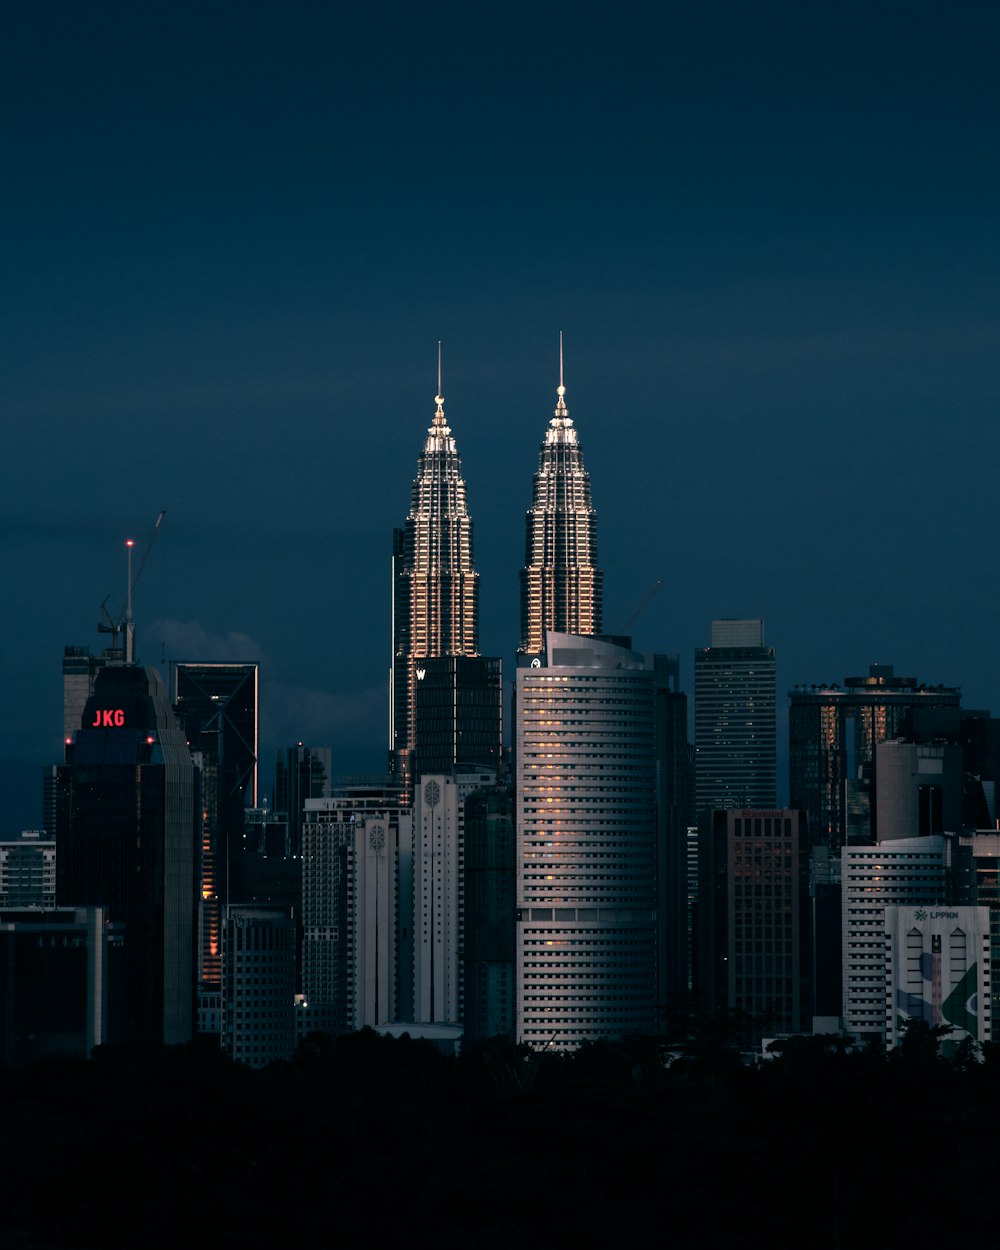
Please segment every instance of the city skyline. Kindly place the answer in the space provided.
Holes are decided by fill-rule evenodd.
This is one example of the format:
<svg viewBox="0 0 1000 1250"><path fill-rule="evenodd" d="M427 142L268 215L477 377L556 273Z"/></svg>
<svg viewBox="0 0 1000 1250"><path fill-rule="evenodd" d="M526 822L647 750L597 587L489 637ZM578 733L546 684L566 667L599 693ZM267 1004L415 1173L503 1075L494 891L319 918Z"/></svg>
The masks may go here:
<svg viewBox="0 0 1000 1250"><path fill-rule="evenodd" d="M463 25L425 28L416 15L385 31L360 14L270 25L206 15L197 31L143 14L66 14L44 27L28 12L11 24L11 141L5 150L5 363L0 400L9 428L2 514L9 604L0 671L11 708L0 739L9 829L37 821L41 766L61 758L61 660L65 644L99 646L95 624L125 600L124 538L143 546L160 508L168 512L135 599L139 661L258 661L261 674L261 762L299 739L332 746L336 774L380 765L386 744L390 640L386 537L397 524L434 377L434 343L445 340L449 413L455 414L476 531L481 653L511 661L519 638L518 578L539 433L549 415L557 332L566 331L566 376L600 512L605 630L631 632L636 648L681 654L681 688L693 692L690 658L713 618L763 618L778 658L779 762L785 757L787 690L884 665L963 690L963 706L1000 709L1000 659L988 639L997 604L988 505L1000 443L997 194L993 17L815 15L790 8L771 17L648 14L648 26L601 31L548 12L497 30L471 54Z"/></svg>

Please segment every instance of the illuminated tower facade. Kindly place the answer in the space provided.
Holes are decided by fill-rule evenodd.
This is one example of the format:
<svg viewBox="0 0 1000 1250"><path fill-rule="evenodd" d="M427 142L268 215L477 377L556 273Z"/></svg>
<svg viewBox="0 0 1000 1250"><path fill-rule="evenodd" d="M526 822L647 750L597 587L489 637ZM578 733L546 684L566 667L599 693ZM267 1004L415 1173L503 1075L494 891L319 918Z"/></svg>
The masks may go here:
<svg viewBox="0 0 1000 1250"><path fill-rule="evenodd" d="M546 630L576 635L594 635L602 633L603 572L597 567L596 514L592 506L589 477L584 468L582 446L565 402L562 361L562 343L560 337L560 381L557 391L557 404L540 450L539 467L534 478L533 500L526 517L526 561L521 573L521 651L535 656L543 651Z"/></svg>
<svg viewBox="0 0 1000 1250"><path fill-rule="evenodd" d="M466 487L455 442L444 414L439 378L436 413L429 428L412 489L411 506L404 529L394 531L393 560L393 648L390 705L390 768L404 790L404 802L412 797L415 775L415 717L416 683L423 670L421 661L442 656L476 656L478 652L478 576L473 567L472 522L467 508Z"/></svg>
<svg viewBox="0 0 1000 1250"><path fill-rule="evenodd" d="M657 723L656 692L662 675L657 657L633 652L623 638L613 641L548 632L545 657L519 656L515 698L516 778L516 893L515 984L518 1039L536 1046L566 1051L586 1041L654 1033L657 1024L658 900Z"/></svg>

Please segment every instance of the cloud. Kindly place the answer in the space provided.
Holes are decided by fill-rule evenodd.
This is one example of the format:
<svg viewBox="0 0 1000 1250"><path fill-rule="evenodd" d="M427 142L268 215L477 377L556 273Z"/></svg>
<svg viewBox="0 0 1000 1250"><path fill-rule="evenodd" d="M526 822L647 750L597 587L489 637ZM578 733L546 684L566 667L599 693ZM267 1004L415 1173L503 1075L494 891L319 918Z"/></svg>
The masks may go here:
<svg viewBox="0 0 1000 1250"><path fill-rule="evenodd" d="M167 619L156 619L143 629L144 636L162 645L170 659L181 661L249 662L267 663L261 644L242 632L231 631L225 635L211 634L199 621L179 621Z"/></svg>
<svg viewBox="0 0 1000 1250"><path fill-rule="evenodd" d="M278 682L264 682L261 692L261 737L280 746L301 741L314 746L376 745L384 741L387 735L388 696L385 686L335 693L310 687L290 685Z"/></svg>

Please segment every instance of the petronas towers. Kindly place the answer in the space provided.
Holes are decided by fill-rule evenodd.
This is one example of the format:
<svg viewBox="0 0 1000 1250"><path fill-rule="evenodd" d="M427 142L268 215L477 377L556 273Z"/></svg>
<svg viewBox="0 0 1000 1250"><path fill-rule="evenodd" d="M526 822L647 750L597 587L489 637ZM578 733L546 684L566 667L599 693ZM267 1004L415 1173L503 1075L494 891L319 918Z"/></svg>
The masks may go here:
<svg viewBox="0 0 1000 1250"><path fill-rule="evenodd" d="M472 524L456 441L445 417L439 377L437 404L412 487L410 511L403 528L393 532L393 654L390 705L390 762L396 779L411 793L415 772L415 709L417 684L435 658L478 656L478 575L474 568ZM531 505L527 512L525 567L521 571L521 652L542 652L546 631L593 635L602 632L602 572L597 566L596 518L577 431L566 407L560 339L560 375L556 407L542 443Z"/></svg>
<svg viewBox="0 0 1000 1250"><path fill-rule="evenodd" d="M546 631L592 636L602 632L603 573L597 566L596 514L592 506L589 476L583 466L582 447L565 402L560 342L560 383L557 389L557 404L540 450L539 467L535 475L532 504L527 513L526 556L521 575L521 651L534 655L543 649Z"/></svg>

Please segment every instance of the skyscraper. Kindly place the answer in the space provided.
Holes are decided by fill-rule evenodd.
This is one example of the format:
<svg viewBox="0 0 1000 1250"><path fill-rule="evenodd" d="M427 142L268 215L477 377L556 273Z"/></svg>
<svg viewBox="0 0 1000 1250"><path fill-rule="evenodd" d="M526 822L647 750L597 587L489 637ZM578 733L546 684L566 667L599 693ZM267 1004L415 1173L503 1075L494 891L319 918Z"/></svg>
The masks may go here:
<svg viewBox="0 0 1000 1250"><path fill-rule="evenodd" d="M194 909L196 885L196 769L157 670L121 663L100 669L74 741L67 746L67 763L59 769L57 827L57 900L61 906L103 906L111 923L124 926L123 981L125 1034L127 1038L176 1044L191 1040L194 1003Z"/></svg>
<svg viewBox="0 0 1000 1250"><path fill-rule="evenodd" d="M300 742L296 746L278 749L276 761L273 813L287 817L287 835L286 854L297 857L301 851L301 830L305 800L330 796L332 780L332 749L328 747L307 747Z"/></svg>
<svg viewBox="0 0 1000 1250"><path fill-rule="evenodd" d="M565 402L562 361L562 340L560 335L560 381L557 390L557 404L540 450L539 467L534 477L533 499L526 518L526 559L521 574L521 652L538 655L543 649L546 630L577 635L594 635L602 633L603 573L597 566L596 514L592 506L589 476L583 466L582 447Z"/></svg>
<svg viewBox="0 0 1000 1250"><path fill-rule="evenodd" d="M221 957L220 934L222 907L242 900L238 869L242 859L245 807L256 807L258 755L258 664L251 662L171 662L170 677L172 699L191 751L198 755L202 773L201 876L199 897L199 981L216 989L221 985Z"/></svg>
<svg viewBox="0 0 1000 1250"><path fill-rule="evenodd" d="M896 677L892 665L871 665L867 677L846 677L843 685L798 686L789 693L789 773L791 806L807 811L812 841L824 843L836 851L850 836L878 839L877 822L869 818L877 807L877 743L909 734L914 718L926 715L928 709L959 708L961 694L960 689L919 684L914 677Z"/></svg>
<svg viewBox="0 0 1000 1250"><path fill-rule="evenodd" d="M804 813L788 809L772 810L731 809L704 812L699 841L698 965L695 989L704 1007L713 1013L734 1009L759 1018L765 1031L802 1031L811 1028L811 955L808 830Z"/></svg>
<svg viewBox="0 0 1000 1250"><path fill-rule="evenodd" d="M502 748L502 662L496 657L443 656L428 660L418 667L414 711L414 745L418 775L449 773L454 766L475 764L497 766Z"/></svg>
<svg viewBox="0 0 1000 1250"><path fill-rule="evenodd" d="M392 666L390 700L390 767L407 800L412 796L414 781L414 736L417 669L421 660L441 656L474 656L478 654L478 576L473 566L472 521L468 511L465 485L455 441L444 416L439 363L437 408L428 432L412 489L411 506L404 528L394 531L393 551Z"/></svg>
<svg viewBox="0 0 1000 1250"><path fill-rule="evenodd" d="M699 814L709 809L774 808L776 800L776 706L774 649L763 645L763 622L759 620L713 620L710 647L695 651L695 689L696 806Z"/></svg>
<svg viewBox="0 0 1000 1250"><path fill-rule="evenodd" d="M302 906L304 933L303 958L303 991L307 1004L308 1028L343 1031L381 1024L408 1012L412 997L412 899L407 897L412 888L412 816L401 809L398 786L372 782L336 788L331 796L306 800L302 834L303 877ZM408 960L410 969L398 966Z"/></svg>
<svg viewBox="0 0 1000 1250"><path fill-rule="evenodd" d="M548 631L545 657L519 656L515 708L516 732L517 892L516 987L519 1040L565 1050L588 1041L656 1030L658 916L656 774L657 716L655 659L612 641Z"/></svg>

